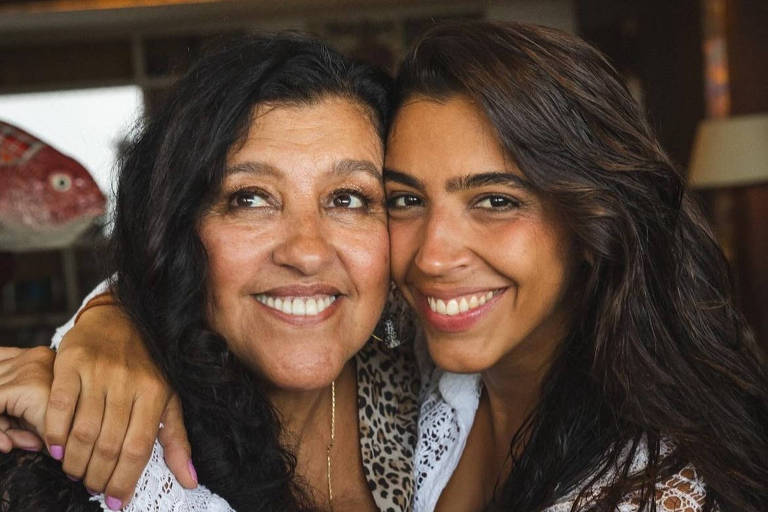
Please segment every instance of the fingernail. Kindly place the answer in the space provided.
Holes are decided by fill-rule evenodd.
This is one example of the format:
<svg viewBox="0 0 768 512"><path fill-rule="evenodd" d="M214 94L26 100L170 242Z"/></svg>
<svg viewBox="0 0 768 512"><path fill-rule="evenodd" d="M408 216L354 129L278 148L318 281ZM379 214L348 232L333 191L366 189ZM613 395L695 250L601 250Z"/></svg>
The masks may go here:
<svg viewBox="0 0 768 512"><path fill-rule="evenodd" d="M112 510L118 510L122 508L122 502L118 499L111 496L107 496L105 501L107 506Z"/></svg>
<svg viewBox="0 0 768 512"><path fill-rule="evenodd" d="M76 482L80 480L79 478L74 477L70 475L66 475L68 476L66 477L72 481Z"/></svg>
<svg viewBox="0 0 768 512"><path fill-rule="evenodd" d="M96 491L94 491L90 489L86 488L86 491L92 496L96 496L94 495L100 494Z"/></svg>
<svg viewBox="0 0 768 512"><path fill-rule="evenodd" d="M37 447L20 447L20 449L30 452L39 452L41 448Z"/></svg>
<svg viewBox="0 0 768 512"><path fill-rule="evenodd" d="M188 466L189 472L193 479L196 486L198 483L198 479L196 470L191 460L191 458L188 462Z"/></svg>
<svg viewBox="0 0 768 512"><path fill-rule="evenodd" d="M63 458L64 452L63 446L59 445L51 445L49 449L50 454L53 458L57 460L61 460Z"/></svg>

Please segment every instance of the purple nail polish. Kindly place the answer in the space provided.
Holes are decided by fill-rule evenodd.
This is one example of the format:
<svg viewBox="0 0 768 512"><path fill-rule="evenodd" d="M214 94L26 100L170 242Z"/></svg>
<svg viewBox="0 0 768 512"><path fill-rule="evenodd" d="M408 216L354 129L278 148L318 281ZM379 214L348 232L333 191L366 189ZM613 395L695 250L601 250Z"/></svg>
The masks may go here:
<svg viewBox="0 0 768 512"><path fill-rule="evenodd" d="M90 489L86 488L86 491L92 496L96 496L94 495L100 494L96 491L94 491Z"/></svg>
<svg viewBox="0 0 768 512"><path fill-rule="evenodd" d="M63 446L59 445L51 445L49 449L50 454L53 458L57 460L61 460L63 458L64 454L64 450Z"/></svg>
<svg viewBox="0 0 768 512"><path fill-rule="evenodd" d="M111 496L107 496L105 501L107 506L112 510L118 510L122 508L122 502L118 499Z"/></svg>
<svg viewBox="0 0 768 512"><path fill-rule="evenodd" d="M76 482L80 480L79 478L74 477L70 475L66 475L68 476L66 477L72 481L74 481Z"/></svg>
<svg viewBox="0 0 768 512"><path fill-rule="evenodd" d="M188 462L188 466L189 472L191 475L196 485L198 484L198 479L196 470L191 460L191 458Z"/></svg>

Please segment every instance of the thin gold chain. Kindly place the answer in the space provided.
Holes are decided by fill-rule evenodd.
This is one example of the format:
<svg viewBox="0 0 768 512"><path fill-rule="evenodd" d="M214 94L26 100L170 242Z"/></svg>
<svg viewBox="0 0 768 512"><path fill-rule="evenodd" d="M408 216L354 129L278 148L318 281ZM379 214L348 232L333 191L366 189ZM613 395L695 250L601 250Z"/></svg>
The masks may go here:
<svg viewBox="0 0 768 512"><path fill-rule="evenodd" d="M334 445L335 437L336 393L335 384L335 379L331 385L331 421L330 425L331 429L330 436L330 440L327 447L327 473L328 495L330 511L333 511L333 499L332 476L331 452Z"/></svg>

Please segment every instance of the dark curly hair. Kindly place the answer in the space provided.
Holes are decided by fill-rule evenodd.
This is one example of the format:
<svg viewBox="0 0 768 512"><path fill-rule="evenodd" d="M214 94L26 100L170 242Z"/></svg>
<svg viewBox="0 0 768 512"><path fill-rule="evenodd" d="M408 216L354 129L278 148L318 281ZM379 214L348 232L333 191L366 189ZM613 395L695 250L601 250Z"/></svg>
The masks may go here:
<svg viewBox="0 0 768 512"><path fill-rule="evenodd" d="M320 41L294 33L271 36L242 36L219 44L196 62L170 93L168 102L141 128L121 159L114 225L110 248L114 290L123 306L141 332L150 353L181 398L194 461L200 481L240 511L301 511L315 508L305 487L294 478L295 458L280 442L281 424L257 377L228 351L225 340L207 327L205 320L207 255L197 233L198 221L222 183L228 152L247 135L254 107L259 104L282 105L308 105L329 96L343 97L365 108L383 143L388 126L392 79L368 65L349 60ZM28 456L0 462L0 470L8 470L0 479L0 510L81 510L100 509L95 503L88 503L82 484L68 481L60 471L59 464L44 456Z"/></svg>
<svg viewBox="0 0 768 512"><path fill-rule="evenodd" d="M153 117L127 151L120 171L112 246L116 277L114 285L119 300L145 335L147 346L182 400L186 424L200 481L227 500L237 510L283 511L312 508L300 485L294 479L295 457L280 445L280 423L256 376L230 353L223 338L205 326L207 256L197 233L198 221L222 182L228 152L246 136L255 104L310 104L330 95L344 97L365 107L383 142L388 123L391 85L387 76L367 65L351 61L319 41L294 34L267 37L246 36L231 41L206 55L182 78L165 107Z"/></svg>
<svg viewBox="0 0 768 512"><path fill-rule="evenodd" d="M763 355L733 303L729 273L721 251L684 188L684 181L660 146L635 102L606 58L582 40L555 30L515 23L467 22L439 25L424 34L408 54L397 78L398 105L417 94L439 100L462 94L475 102L495 128L501 143L543 199L551 201L575 239L582 259L571 297L574 322L543 382L540 403L511 442L512 472L498 487L493 509L536 512L575 489L582 491L573 510L586 505L586 490L601 477L616 474L590 509L611 512L627 493L636 492L640 510L655 510L655 485L691 462L707 484L707 509L717 505L724 511L756 512L768 509L768 383ZM629 472L634 454L646 447L650 458L647 468L638 474ZM661 451L661 441L669 441L675 450L666 458Z"/></svg>

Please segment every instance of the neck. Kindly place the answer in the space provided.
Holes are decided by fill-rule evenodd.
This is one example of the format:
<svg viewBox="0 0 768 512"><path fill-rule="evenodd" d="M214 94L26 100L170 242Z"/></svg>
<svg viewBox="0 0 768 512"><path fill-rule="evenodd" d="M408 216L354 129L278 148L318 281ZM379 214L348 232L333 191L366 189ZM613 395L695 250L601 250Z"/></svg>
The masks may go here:
<svg viewBox="0 0 768 512"><path fill-rule="evenodd" d="M512 439L539 402L542 383L549 369L556 350L565 334L565 322L556 321L549 323L548 327L534 332L493 366L482 373L484 388L484 407L491 427L495 453L499 453L502 461L507 459Z"/></svg>
<svg viewBox="0 0 768 512"><path fill-rule="evenodd" d="M331 382L324 387L308 390L288 390L272 388L267 392L267 396L279 415L282 429L286 436L285 442L290 445L301 445L307 438L319 433L327 444L328 426L331 396ZM353 361L349 361L344 367L336 380L337 391L342 382L346 382L349 377L354 375Z"/></svg>

